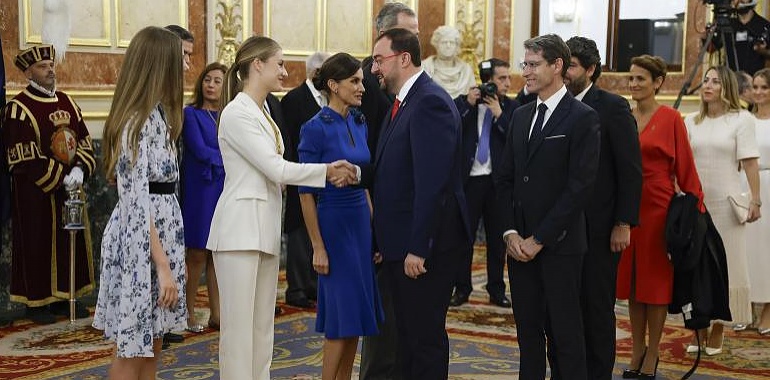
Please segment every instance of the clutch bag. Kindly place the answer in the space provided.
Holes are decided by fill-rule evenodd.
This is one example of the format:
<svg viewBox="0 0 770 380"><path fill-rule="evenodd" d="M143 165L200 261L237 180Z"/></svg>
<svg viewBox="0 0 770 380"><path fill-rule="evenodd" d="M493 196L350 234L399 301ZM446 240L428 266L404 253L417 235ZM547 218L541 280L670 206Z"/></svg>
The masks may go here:
<svg viewBox="0 0 770 380"><path fill-rule="evenodd" d="M739 223L743 224L747 222L748 217L750 201L750 197L748 193L728 194L727 198L733 212Z"/></svg>

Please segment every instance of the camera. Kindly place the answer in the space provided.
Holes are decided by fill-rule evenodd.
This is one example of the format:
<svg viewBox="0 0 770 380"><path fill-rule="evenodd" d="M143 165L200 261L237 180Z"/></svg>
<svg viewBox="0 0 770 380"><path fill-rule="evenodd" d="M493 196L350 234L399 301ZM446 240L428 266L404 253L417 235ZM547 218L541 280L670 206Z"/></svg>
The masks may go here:
<svg viewBox="0 0 770 380"><path fill-rule="evenodd" d="M481 94L482 98L487 97L496 97L498 88L497 88L496 84L491 82L486 82L488 83L483 83L478 86L479 89Z"/></svg>
<svg viewBox="0 0 770 380"><path fill-rule="evenodd" d="M736 9L732 7L732 3L731 0L703 0L703 4L710 4L714 6L712 10L714 18L714 22L717 26L726 28L730 28L730 19L735 16Z"/></svg>
<svg viewBox="0 0 770 380"><path fill-rule="evenodd" d="M770 41L770 30L765 26L760 33L756 34L749 32L748 37L748 41L753 45L763 44L767 45Z"/></svg>

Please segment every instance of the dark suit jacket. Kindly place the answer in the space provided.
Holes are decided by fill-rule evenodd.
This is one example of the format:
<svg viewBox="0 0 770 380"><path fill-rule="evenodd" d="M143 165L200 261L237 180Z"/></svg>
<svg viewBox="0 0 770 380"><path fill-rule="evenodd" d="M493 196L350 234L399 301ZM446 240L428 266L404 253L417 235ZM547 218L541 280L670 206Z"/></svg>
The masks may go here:
<svg viewBox="0 0 770 380"><path fill-rule="evenodd" d="M516 101L517 101L522 105L532 102L536 100L538 95L534 93L525 94L524 89L523 87L517 94Z"/></svg>
<svg viewBox="0 0 770 380"><path fill-rule="evenodd" d="M280 125L285 147L284 158L293 162L299 162L298 152L297 150L298 146L301 126L320 111L320 107L316 102L310 90L304 81L301 85L289 91L281 100L281 107L284 111L284 123ZM284 222L284 231L289 232L299 227L304 227L304 221L299 200L297 186L287 186L286 207Z"/></svg>
<svg viewBox="0 0 770 380"><path fill-rule="evenodd" d="M593 193L586 210L589 227L589 237L607 238L613 225L619 221L634 225L638 224L639 207L642 185L642 172L640 146L636 124L627 101L621 97L603 90L593 85L584 96L583 103L594 109L599 115L601 132L600 161Z"/></svg>
<svg viewBox="0 0 770 380"><path fill-rule="evenodd" d="M450 96L426 74L422 73L409 91L393 121L387 118L383 123L374 165L374 227L379 249L386 261L403 261L408 252L428 259L435 252L469 243L470 235L461 175L462 158L459 114Z"/></svg>
<svg viewBox="0 0 770 380"><path fill-rule="evenodd" d="M542 253L573 254L583 254L587 249L586 223L583 212L592 191L599 161L600 132L598 115L594 110L578 101L567 93L552 113L543 128L542 134L533 141L527 141L536 107L536 101L520 107L514 112L513 123L508 135L500 171L492 173L496 179L500 207L503 213L504 230L516 229L523 238L533 235L545 245Z"/></svg>
<svg viewBox="0 0 770 380"><path fill-rule="evenodd" d="M473 106L468 103L465 94L454 99L462 120L463 167L462 171L464 180L468 179L475 157L479 139L478 128L478 106ZM501 101L502 114L498 119L494 119L490 133L490 157L493 172L499 169L503 151L505 144L505 137L513 116L514 110L519 106L518 102L505 96Z"/></svg>
<svg viewBox="0 0 770 380"><path fill-rule="evenodd" d="M378 145L378 139L381 133L380 128L386 116L389 116L393 101L380 88L378 79L371 71L372 61L370 56L362 62L362 66L364 77L363 82L365 90L362 99L362 103L359 108L366 118L368 126L368 132L367 143L373 159Z"/></svg>

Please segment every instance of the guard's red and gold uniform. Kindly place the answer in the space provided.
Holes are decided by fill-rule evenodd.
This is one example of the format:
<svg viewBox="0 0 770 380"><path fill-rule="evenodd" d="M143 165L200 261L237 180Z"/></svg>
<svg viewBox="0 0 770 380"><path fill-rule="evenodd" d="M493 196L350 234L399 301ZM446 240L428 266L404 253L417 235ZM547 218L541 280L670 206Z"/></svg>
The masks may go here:
<svg viewBox="0 0 770 380"><path fill-rule="evenodd" d="M12 176L12 258L10 299L34 307L43 306L69 297L69 233L62 228L62 209L68 196L62 183L64 178L75 165L79 166L87 179L94 171L96 166L91 138L85 125L79 108L69 96L56 90L54 98L44 94L33 87L29 86L8 103L3 116L2 131L6 159ZM86 229L77 233L76 250L76 296L81 296L92 291L95 286L90 233L88 219L84 217Z"/></svg>

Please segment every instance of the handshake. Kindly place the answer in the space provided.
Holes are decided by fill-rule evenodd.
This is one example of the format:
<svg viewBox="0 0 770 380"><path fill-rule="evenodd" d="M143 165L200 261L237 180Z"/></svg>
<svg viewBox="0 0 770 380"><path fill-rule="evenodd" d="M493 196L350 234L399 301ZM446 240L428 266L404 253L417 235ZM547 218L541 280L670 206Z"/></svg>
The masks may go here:
<svg viewBox="0 0 770 380"><path fill-rule="evenodd" d="M68 191L76 189L83 184L84 174L81 168L75 165L71 170L69 174L66 175L63 180L63 184L66 190Z"/></svg>
<svg viewBox="0 0 770 380"><path fill-rule="evenodd" d="M337 187L342 187L350 185L354 185L359 183L359 173L360 169L356 166L345 160L339 160L327 165L326 176L328 181Z"/></svg>

